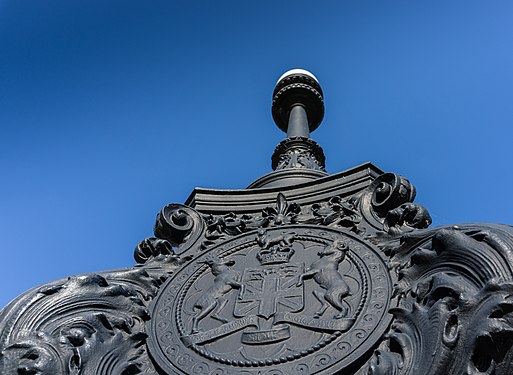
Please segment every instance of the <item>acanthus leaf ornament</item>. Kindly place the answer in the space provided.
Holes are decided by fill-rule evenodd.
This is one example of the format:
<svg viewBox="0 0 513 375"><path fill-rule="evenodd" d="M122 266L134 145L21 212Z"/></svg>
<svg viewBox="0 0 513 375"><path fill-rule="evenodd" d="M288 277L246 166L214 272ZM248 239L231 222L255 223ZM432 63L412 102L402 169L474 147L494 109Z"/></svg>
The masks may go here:
<svg viewBox="0 0 513 375"><path fill-rule="evenodd" d="M303 137L296 137L292 138L288 138L281 142L276 148L272 157L272 166L274 170L299 169L307 169L317 171L325 172L325 157L322 148L316 142L309 138Z"/></svg>
<svg viewBox="0 0 513 375"><path fill-rule="evenodd" d="M383 244L383 248L390 257L392 269L398 278L394 293L398 297L399 305L390 311L394 316L394 321L389 332L368 366L368 374L411 374L421 368L428 374L464 373L469 374L509 374L512 369L513 345L512 255L513 237L510 227L495 225L479 225L473 224L412 232L401 235L399 242L395 239Z"/></svg>
<svg viewBox="0 0 513 375"><path fill-rule="evenodd" d="M114 373L137 374L145 372L147 368L145 356L147 355L143 345L147 337L144 331L144 322L148 320L147 299L151 298L158 290L158 281L141 269L134 269L101 274L94 274L72 277L66 280L58 281L34 290L18 298L16 308L2 313L2 322L9 323L10 331L4 331L1 337L2 348L0 358L0 373L5 374L110 374Z"/></svg>

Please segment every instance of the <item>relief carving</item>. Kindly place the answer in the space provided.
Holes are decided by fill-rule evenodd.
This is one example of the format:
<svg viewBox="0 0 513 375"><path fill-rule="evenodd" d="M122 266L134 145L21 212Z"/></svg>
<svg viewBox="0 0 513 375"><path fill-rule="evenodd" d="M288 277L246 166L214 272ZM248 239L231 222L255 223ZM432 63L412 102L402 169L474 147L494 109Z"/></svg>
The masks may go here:
<svg viewBox="0 0 513 375"><path fill-rule="evenodd" d="M205 223L200 214L192 208L179 204L169 204L158 213L154 228L155 237L150 237L145 239L138 244L134 252L134 257L137 262L143 264L150 260L165 260L166 258L175 254L181 254L187 251L196 244L203 235L205 227Z"/></svg>
<svg viewBox="0 0 513 375"><path fill-rule="evenodd" d="M309 169L311 170L325 172L325 157L321 146L309 138L303 137L292 137L284 140L277 146L272 156L272 164L273 170L298 169Z"/></svg>
<svg viewBox="0 0 513 375"><path fill-rule="evenodd" d="M350 232L299 224L289 224L265 228L235 237L211 246L195 261L184 264L162 287L151 314L155 318L148 323L150 353L164 371L192 371L193 363L203 363L210 369L220 367L223 371L256 375L270 370L285 374L292 373L303 366L331 369L335 360L339 369L348 367L360 352L366 352L379 338L381 330L388 325L387 311L392 291L385 264L378 251ZM169 352L177 350L189 353L190 367ZM346 342L352 342L353 347L346 349ZM233 347L241 348L234 352Z"/></svg>
<svg viewBox="0 0 513 375"><path fill-rule="evenodd" d="M399 306L390 310L395 318L390 330L366 367L357 373L374 375L389 374L414 374L420 369L429 374L508 374L512 372L513 344L513 315L511 253L513 238L510 227L495 225L464 225L413 232L402 235L400 241L392 240L381 247L390 256L392 268L399 278L393 293L399 297Z"/></svg>
<svg viewBox="0 0 513 375"><path fill-rule="evenodd" d="M150 373L154 371L147 359L147 353L143 345L147 336L144 330L144 323L150 318L147 309L147 302L157 293L159 281L142 269L134 269L101 274L92 274L73 277L44 286L21 297L19 308L4 312L1 322L9 324L11 335L4 330L1 337L0 374L39 374L43 375L66 374L133 374Z"/></svg>
<svg viewBox="0 0 513 375"><path fill-rule="evenodd" d="M302 284L305 278L313 277L315 281L324 291L315 290L313 293L322 305L321 309L315 313L314 317L318 318L322 316L326 310L330 305L340 311L335 317L337 319L345 317L347 313L347 308L344 304L344 299L350 292L349 287L342 276L338 271L339 264L344 260L348 247L347 243L341 240L335 241L317 254L321 257L309 266L305 273L301 274L299 278L298 286Z"/></svg>
<svg viewBox="0 0 513 375"><path fill-rule="evenodd" d="M194 307L200 310L192 319L192 333L198 333L198 322L208 315L224 323L229 322L216 314L223 308L227 301L219 302L219 299L233 289L240 289L239 299L243 295L244 289L244 285L239 282L240 274L229 267L235 264L234 260L229 261L225 261L208 259L203 262L208 265L214 278L212 286L203 293L194 304Z"/></svg>

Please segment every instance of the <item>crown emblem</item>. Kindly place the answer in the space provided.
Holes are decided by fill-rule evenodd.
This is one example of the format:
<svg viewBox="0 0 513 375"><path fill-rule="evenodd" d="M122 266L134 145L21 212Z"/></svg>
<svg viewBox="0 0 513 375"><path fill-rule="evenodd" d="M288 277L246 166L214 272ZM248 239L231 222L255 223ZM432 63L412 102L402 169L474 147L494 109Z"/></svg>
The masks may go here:
<svg viewBox="0 0 513 375"><path fill-rule="evenodd" d="M262 265L285 263L289 262L290 259L294 253L294 251L292 248L288 247L283 248L279 246L273 246L269 249L264 249L260 251L257 255L257 259L259 260Z"/></svg>
<svg viewBox="0 0 513 375"><path fill-rule="evenodd" d="M278 235L272 238L268 238L267 231L262 229L258 231L256 239L261 248L256 257L262 265L288 263L295 251L292 247L292 242L296 239L297 235L294 233Z"/></svg>

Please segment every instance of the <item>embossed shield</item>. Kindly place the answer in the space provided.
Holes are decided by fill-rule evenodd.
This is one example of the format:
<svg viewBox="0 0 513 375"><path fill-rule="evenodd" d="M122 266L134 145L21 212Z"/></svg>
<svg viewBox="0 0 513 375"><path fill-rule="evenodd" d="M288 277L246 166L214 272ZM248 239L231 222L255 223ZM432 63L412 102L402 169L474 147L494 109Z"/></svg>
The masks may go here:
<svg viewBox="0 0 513 375"><path fill-rule="evenodd" d="M245 291L242 297L235 302L234 316L240 317L251 315L256 315L268 319L277 312L299 312L304 306L304 297L303 286L296 285L300 276L304 271L304 264L288 264L284 265L278 265L249 269L244 270L242 282L245 286Z"/></svg>

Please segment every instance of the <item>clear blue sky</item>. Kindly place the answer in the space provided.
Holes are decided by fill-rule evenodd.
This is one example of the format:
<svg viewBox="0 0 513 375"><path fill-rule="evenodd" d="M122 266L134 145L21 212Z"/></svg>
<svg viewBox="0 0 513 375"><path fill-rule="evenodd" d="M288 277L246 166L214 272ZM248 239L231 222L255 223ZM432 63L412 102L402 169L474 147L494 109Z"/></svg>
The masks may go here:
<svg viewBox="0 0 513 375"><path fill-rule="evenodd" d="M271 94L277 77L290 68L307 68L319 78L325 92L326 112L324 123L312 136L325 148L328 172L335 173L370 160L382 169L404 175L418 188L417 201L429 209L436 225L480 221L513 223L512 169L513 81L513 1L400 1L244 2L136 1L0 0L0 250L4 260L0 277L0 307L31 286L77 273L131 266L134 245L151 234L156 213L167 203L184 201L194 187L242 188L270 170L270 155L283 135L273 123L270 113Z"/></svg>

